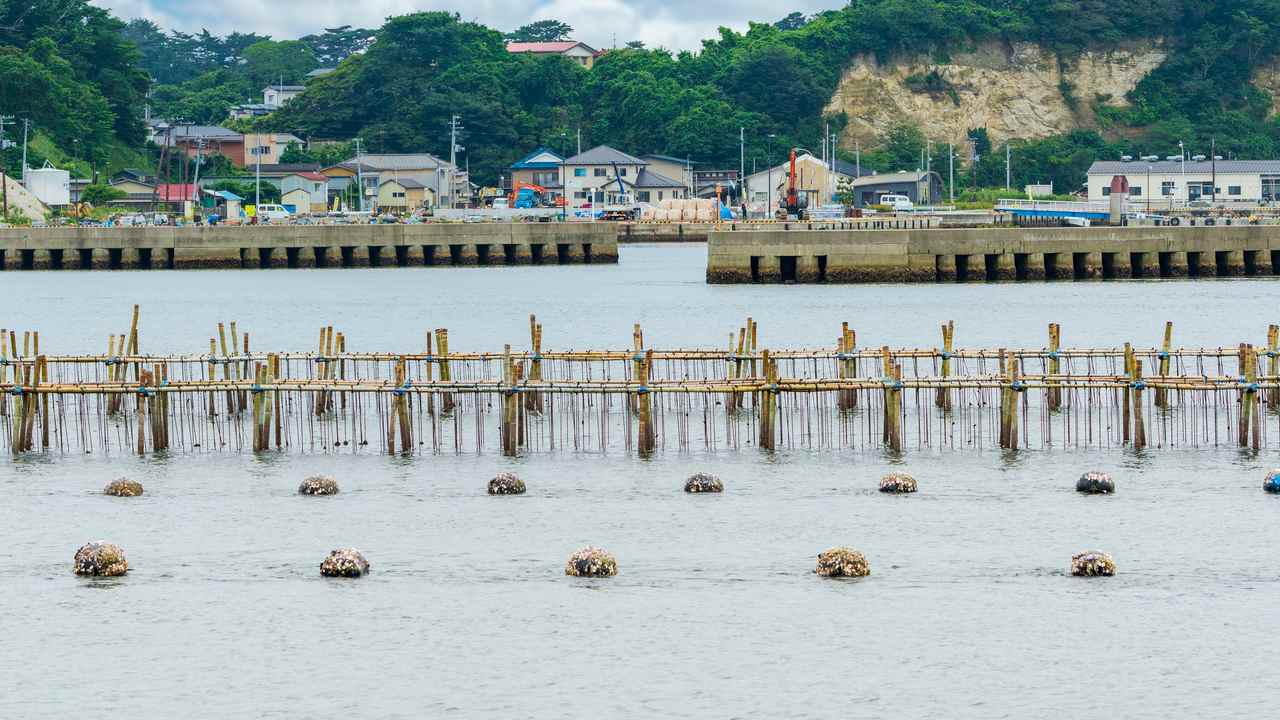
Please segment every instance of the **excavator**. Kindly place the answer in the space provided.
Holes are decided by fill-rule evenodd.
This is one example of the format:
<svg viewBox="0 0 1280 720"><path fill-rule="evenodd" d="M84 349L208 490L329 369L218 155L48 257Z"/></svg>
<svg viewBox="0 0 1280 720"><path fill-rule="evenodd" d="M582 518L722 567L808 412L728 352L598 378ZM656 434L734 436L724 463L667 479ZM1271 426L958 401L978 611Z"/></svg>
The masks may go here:
<svg viewBox="0 0 1280 720"><path fill-rule="evenodd" d="M783 221L792 220L805 221L808 216L808 196L800 191L798 187L797 158L797 150L793 148L790 154L790 161L786 193L781 195L775 216L777 220Z"/></svg>

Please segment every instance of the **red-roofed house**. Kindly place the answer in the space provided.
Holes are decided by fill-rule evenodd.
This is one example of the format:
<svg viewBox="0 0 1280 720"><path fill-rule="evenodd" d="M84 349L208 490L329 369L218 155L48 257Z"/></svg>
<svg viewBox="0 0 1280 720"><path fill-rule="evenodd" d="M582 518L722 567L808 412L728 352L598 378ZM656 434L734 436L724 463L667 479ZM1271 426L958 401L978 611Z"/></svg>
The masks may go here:
<svg viewBox="0 0 1280 720"><path fill-rule="evenodd" d="M573 41L556 41L552 42L509 42L506 49L511 53L527 53L539 55L562 55L589 69L593 66L595 58L600 54L594 49L584 43Z"/></svg>

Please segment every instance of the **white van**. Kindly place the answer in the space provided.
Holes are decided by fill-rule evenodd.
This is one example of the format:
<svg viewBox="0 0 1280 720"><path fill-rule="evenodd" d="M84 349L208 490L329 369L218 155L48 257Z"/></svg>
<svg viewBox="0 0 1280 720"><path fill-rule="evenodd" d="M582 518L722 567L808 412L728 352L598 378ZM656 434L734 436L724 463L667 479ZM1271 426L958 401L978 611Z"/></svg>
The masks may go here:
<svg viewBox="0 0 1280 720"><path fill-rule="evenodd" d="M292 217L292 213L282 205L274 204L263 204L257 206L256 212L259 222L266 221L279 221L286 220Z"/></svg>
<svg viewBox="0 0 1280 720"><path fill-rule="evenodd" d="M915 207L908 196L897 194L886 194L879 197L879 204L888 207L896 211L912 211Z"/></svg>

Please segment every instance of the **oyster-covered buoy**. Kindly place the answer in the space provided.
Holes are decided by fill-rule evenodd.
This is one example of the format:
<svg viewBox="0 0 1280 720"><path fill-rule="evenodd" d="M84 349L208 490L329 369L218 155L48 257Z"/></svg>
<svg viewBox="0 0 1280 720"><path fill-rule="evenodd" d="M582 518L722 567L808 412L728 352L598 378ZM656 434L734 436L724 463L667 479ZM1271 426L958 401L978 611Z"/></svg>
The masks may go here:
<svg viewBox="0 0 1280 720"><path fill-rule="evenodd" d="M335 577L358 578L368 573L370 568L369 563L357 549L334 549L322 563L320 569L322 576Z"/></svg>
<svg viewBox="0 0 1280 720"><path fill-rule="evenodd" d="M320 475L309 477L303 480L298 489L299 494L306 495L333 495L339 493L339 487L337 481L333 477Z"/></svg>
<svg viewBox="0 0 1280 720"><path fill-rule="evenodd" d="M601 549L593 547L587 547L574 552L568 559L565 570L565 575L580 577L608 577L616 575L618 571L617 561L613 555Z"/></svg>
<svg viewBox="0 0 1280 720"><path fill-rule="evenodd" d="M1111 494L1115 492L1115 484L1110 474L1103 472L1095 471L1091 471L1083 474L1078 481L1076 488L1078 492L1089 494Z"/></svg>
<svg viewBox="0 0 1280 720"><path fill-rule="evenodd" d="M684 487L685 492L690 493L718 493L723 492L723 484L720 478L709 473L699 472L688 478Z"/></svg>
<svg viewBox="0 0 1280 720"><path fill-rule="evenodd" d="M869 564L862 552L846 547L838 547L825 551L819 555L815 573L827 577L864 577L870 574Z"/></svg>
<svg viewBox="0 0 1280 720"><path fill-rule="evenodd" d="M879 491L883 493L902 494L915 493L917 490L917 482L911 475L900 472L893 472L883 477L879 483Z"/></svg>
<svg viewBox="0 0 1280 720"><path fill-rule="evenodd" d="M74 558L74 572L78 575L111 577L124 575L128 570L128 564L122 549L114 544L101 541L94 541L85 544L76 551Z"/></svg>
<svg viewBox="0 0 1280 720"><path fill-rule="evenodd" d="M1113 576L1116 571L1116 565L1113 559L1108 553L1097 551L1086 551L1073 556L1071 564L1072 575L1085 577L1106 576Z"/></svg>
<svg viewBox="0 0 1280 720"><path fill-rule="evenodd" d="M515 474L510 472L501 472L489 481L488 486L488 494L493 495L513 495L524 494L526 491L525 483Z"/></svg>
<svg viewBox="0 0 1280 720"><path fill-rule="evenodd" d="M112 481L104 488L103 492L105 495L117 497L134 497L141 496L144 491L142 484L136 481L123 477Z"/></svg>

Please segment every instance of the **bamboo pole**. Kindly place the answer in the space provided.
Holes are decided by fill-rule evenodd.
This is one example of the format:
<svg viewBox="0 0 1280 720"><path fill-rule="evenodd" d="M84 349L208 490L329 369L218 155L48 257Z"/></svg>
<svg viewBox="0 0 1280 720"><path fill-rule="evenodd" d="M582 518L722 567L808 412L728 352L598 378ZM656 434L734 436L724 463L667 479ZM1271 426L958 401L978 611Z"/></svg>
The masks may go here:
<svg viewBox="0 0 1280 720"><path fill-rule="evenodd" d="M1061 349L1061 329L1059 324L1052 322L1049 326L1049 343L1046 368L1049 375L1057 375L1061 373L1060 353ZM1061 395L1061 389L1057 387L1049 387L1046 396L1048 409L1052 412L1059 412L1062 406Z"/></svg>
<svg viewBox="0 0 1280 720"><path fill-rule="evenodd" d="M648 387L652 358L651 354L646 354L640 362L637 377L637 381L640 385L636 392L635 403L638 416L638 440L637 444L638 452L643 456L648 456L654 451L656 444L656 435L654 429L652 407L652 400ZM643 342L641 335L638 342Z"/></svg>
<svg viewBox="0 0 1280 720"><path fill-rule="evenodd" d="M945 379L951 375L951 358L954 347L954 321L949 321L941 327L943 342L942 350L940 354L941 360L941 377ZM936 407L946 412L952 411L952 404L949 391L945 388L939 388L936 393L935 402Z"/></svg>
<svg viewBox="0 0 1280 720"><path fill-rule="evenodd" d="M1163 379L1169 375L1172 344L1173 323L1170 321L1165 324L1163 339L1160 353L1158 354L1157 373ZM1157 408L1168 409L1168 392L1162 388L1157 388L1154 395L1154 403Z"/></svg>

